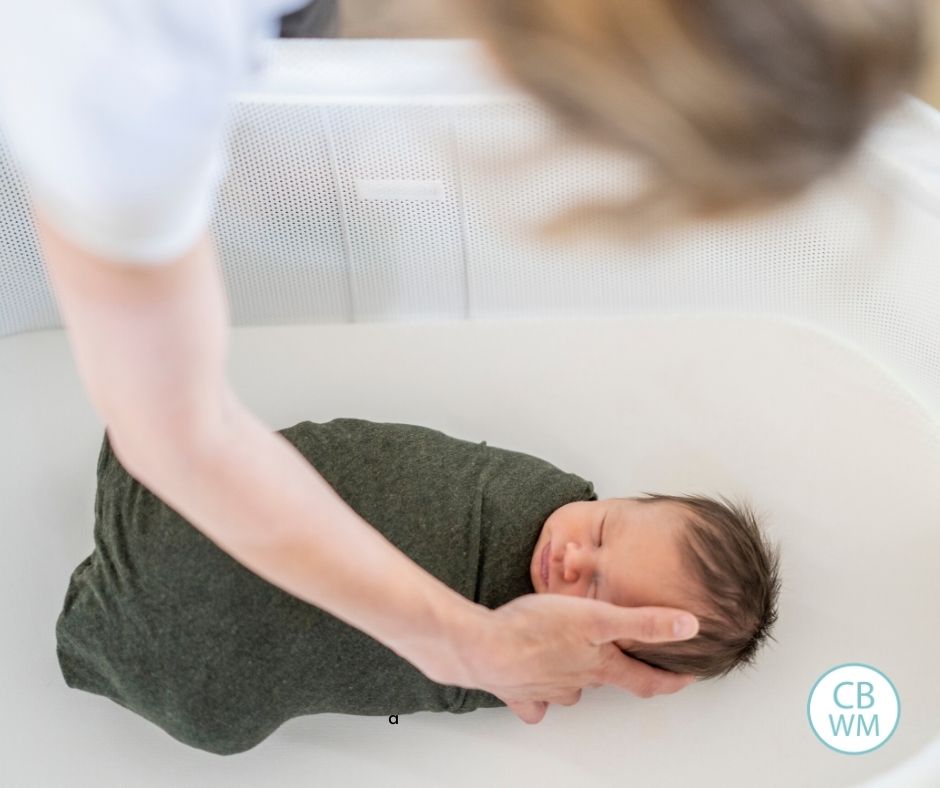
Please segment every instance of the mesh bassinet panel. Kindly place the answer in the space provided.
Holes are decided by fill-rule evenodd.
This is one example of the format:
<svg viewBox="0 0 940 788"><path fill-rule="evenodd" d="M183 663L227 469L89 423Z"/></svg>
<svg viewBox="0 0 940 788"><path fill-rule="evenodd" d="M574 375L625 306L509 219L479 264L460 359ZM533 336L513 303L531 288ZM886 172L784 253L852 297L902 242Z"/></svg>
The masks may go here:
<svg viewBox="0 0 940 788"><path fill-rule="evenodd" d="M642 170L633 163L575 144L534 101L500 81L475 41L278 40L267 43L268 68L235 99L229 141L229 169L220 189L213 225L235 325L416 320L563 317L679 313L762 314L794 319L835 335L878 359L936 414L940 414L940 271L935 252L940 242L940 114L911 99L871 134L853 165L797 201L768 215L690 226L633 242L605 241L597 233L565 244L540 243L527 229L583 198L616 195L640 187ZM39 254L23 185L0 140L0 335L62 326Z"/></svg>

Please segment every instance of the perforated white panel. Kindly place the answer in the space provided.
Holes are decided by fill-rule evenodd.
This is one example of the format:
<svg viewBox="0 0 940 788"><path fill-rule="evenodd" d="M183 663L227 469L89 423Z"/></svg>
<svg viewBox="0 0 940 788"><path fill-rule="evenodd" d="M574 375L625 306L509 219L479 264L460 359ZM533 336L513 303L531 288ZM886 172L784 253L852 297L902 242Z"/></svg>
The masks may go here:
<svg viewBox="0 0 940 788"><path fill-rule="evenodd" d="M330 140L324 128L321 109L314 107L247 103L235 105L230 153L230 173L221 186L214 224L219 253L230 294L233 321L238 324L295 323L315 319L334 323L353 319L348 278L348 256L342 207L337 192Z"/></svg>
<svg viewBox="0 0 940 788"><path fill-rule="evenodd" d="M557 137L555 125L542 109L498 80L474 41L289 40L269 42L270 68L238 97L233 111L229 171L221 189L213 225L235 325L329 322L701 312L773 314L807 322L870 352L940 415L940 268L935 251L940 242L940 115L912 101L884 123L843 177L821 184L807 198L765 217L695 226L632 244L595 240L552 246L536 242L525 227L584 197L619 194L639 185L640 172L627 161L572 145L522 166L512 164L513 158ZM24 194L4 147L0 143L0 335L62 325L38 253Z"/></svg>
<svg viewBox="0 0 940 788"><path fill-rule="evenodd" d="M61 325L61 320L42 260L29 208L25 185L19 175L6 144L0 134L0 336L25 331Z"/></svg>

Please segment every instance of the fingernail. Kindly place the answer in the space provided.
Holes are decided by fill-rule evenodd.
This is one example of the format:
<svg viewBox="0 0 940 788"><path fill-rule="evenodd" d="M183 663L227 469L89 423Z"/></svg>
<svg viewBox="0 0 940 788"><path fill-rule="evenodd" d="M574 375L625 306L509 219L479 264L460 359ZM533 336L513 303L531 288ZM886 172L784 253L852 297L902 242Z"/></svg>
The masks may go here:
<svg viewBox="0 0 940 788"><path fill-rule="evenodd" d="M691 616L683 615L675 618L673 628L675 637L687 637L692 635L696 630L696 620Z"/></svg>

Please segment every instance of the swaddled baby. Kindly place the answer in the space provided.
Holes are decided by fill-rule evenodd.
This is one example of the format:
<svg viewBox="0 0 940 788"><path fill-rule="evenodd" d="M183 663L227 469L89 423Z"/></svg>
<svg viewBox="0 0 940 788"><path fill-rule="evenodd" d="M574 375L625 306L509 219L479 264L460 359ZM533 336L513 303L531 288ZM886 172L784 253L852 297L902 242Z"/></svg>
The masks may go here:
<svg viewBox="0 0 940 788"><path fill-rule="evenodd" d="M592 483L532 456L454 438L424 427L340 418L324 424L304 422L278 432L296 448L351 507L413 561L470 600L493 609L529 592L575 594L624 605L669 605L698 614L701 632L692 640L654 646L620 642L630 654L660 667L712 677L750 661L774 621L778 586L776 558L763 541L751 515L703 498L597 499ZM182 742L220 755L250 750L291 717L319 713L386 715L425 711L466 712L505 704L487 692L437 684L382 644L330 614L287 593L246 569L127 473L113 453L106 432L99 455L94 551L73 572L56 628L58 660L67 685L109 698L151 721Z"/></svg>

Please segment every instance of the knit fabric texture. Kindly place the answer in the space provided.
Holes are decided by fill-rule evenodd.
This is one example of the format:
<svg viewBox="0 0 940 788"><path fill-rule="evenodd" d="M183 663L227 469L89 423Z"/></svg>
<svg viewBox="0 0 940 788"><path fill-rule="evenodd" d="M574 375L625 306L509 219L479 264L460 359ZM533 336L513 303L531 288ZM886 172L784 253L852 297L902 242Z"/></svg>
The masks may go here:
<svg viewBox="0 0 940 788"><path fill-rule="evenodd" d="M386 646L334 616L280 589L245 568L129 474L115 457L106 431L99 455L93 552L73 570L56 627L58 660L67 686L108 697L192 747L218 754L234 754L254 747L292 717L321 713L388 715L424 711L462 713L505 704L490 693L435 683ZM462 596L493 609L534 590L529 574L532 552L545 520L558 508L572 501L597 500L592 483L530 455L454 438L426 427L343 418L324 423L302 422L279 431L354 510L411 559Z"/></svg>

